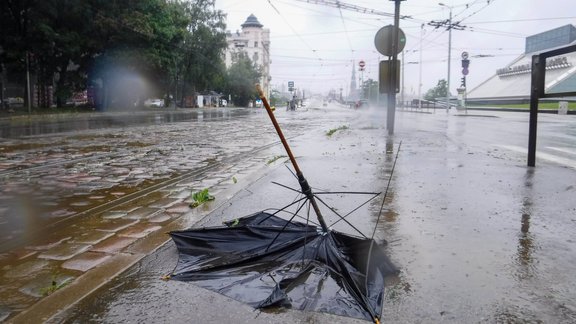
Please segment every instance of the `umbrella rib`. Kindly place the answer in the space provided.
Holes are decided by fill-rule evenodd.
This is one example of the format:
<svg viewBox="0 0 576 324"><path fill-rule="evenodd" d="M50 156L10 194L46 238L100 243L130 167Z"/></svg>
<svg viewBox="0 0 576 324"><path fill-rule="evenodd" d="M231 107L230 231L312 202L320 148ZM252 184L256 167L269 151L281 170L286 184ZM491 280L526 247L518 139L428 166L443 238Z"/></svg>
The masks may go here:
<svg viewBox="0 0 576 324"><path fill-rule="evenodd" d="M363 203L345 215L344 214L343 218L337 220L329 226L333 226L353 213L374 199L382 193L373 193L372 192L373 196Z"/></svg>
<svg viewBox="0 0 576 324"><path fill-rule="evenodd" d="M298 212L305 206L305 203L302 203L297 209L292 216L286 223L282 228L276 235L272 241L267 247L265 251L269 251L268 250L275 242L279 236L285 229L290 222L296 217ZM299 200L302 201L302 200L303 199Z"/></svg>
<svg viewBox="0 0 576 324"><path fill-rule="evenodd" d="M271 217L276 215L276 214L285 210L293 205L298 203L307 198L305 197L301 198L300 198L287 205L271 214L259 222L258 224L260 224L265 221Z"/></svg>
<svg viewBox="0 0 576 324"><path fill-rule="evenodd" d="M391 182L392 177L395 170L395 168L402 144L402 139L399 143L398 149L392 167L384 195L377 219L374 228L371 239L370 246L368 252L368 257L366 263L366 268L365 287L367 290L368 286L368 279L370 268L370 261L374 243L374 238L379 221L385 204L385 200L387 196Z"/></svg>
<svg viewBox="0 0 576 324"><path fill-rule="evenodd" d="M293 191L298 193L303 194L301 191L287 186L274 181L272 181L272 183L282 187Z"/></svg>
<svg viewBox="0 0 576 324"><path fill-rule="evenodd" d="M317 197L316 197L322 204L328 208L342 220L355 230L362 236L365 238L367 238L364 234L353 225L341 215L334 209L324 202L321 198Z"/></svg>
<svg viewBox="0 0 576 324"><path fill-rule="evenodd" d="M350 194L369 195L379 195L383 192L359 192L355 191L349 192L344 191L340 192L333 192L329 191L319 192L315 191L314 193L317 195L321 195L340 194Z"/></svg>

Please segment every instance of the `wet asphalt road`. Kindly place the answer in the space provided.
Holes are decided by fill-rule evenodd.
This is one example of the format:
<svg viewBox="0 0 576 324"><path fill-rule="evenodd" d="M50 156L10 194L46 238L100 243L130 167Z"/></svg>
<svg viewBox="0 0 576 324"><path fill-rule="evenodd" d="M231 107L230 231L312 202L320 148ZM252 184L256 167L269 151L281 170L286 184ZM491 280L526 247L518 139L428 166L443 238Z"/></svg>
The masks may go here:
<svg viewBox="0 0 576 324"><path fill-rule="evenodd" d="M576 282L573 277L576 224L576 119L567 116L541 115L536 168L526 168L527 114L470 112L465 114L438 112L434 113L398 112L394 137L386 136L384 115L377 111L352 111L337 107L329 107L330 111L310 109L292 114L278 111L283 126L305 122L309 125L303 135L290 141L302 169L313 187L332 190L386 191L387 181L391 178L383 213L379 213L381 199L355 212L354 224L369 235L376 226L376 238L389 241L386 252L401 270L400 276L389 279L384 307L384 321L394 323L572 323L576 321ZM205 323L227 322L276 323L351 323L355 320L327 315L283 310L271 313L256 311L245 305L187 283L159 280L161 276L170 272L178 259L174 246L170 241L97 291L52 320L56 322L104 322L108 323L143 322L166 323L178 322ZM225 220L266 208L281 206L294 198L270 181L296 186L293 179L280 160L276 166L235 194L232 199L198 222L197 226L214 226ZM358 202L347 198L331 201L342 210ZM342 125L349 126L329 137L324 132ZM397 153L398 159L393 174L392 167Z"/></svg>

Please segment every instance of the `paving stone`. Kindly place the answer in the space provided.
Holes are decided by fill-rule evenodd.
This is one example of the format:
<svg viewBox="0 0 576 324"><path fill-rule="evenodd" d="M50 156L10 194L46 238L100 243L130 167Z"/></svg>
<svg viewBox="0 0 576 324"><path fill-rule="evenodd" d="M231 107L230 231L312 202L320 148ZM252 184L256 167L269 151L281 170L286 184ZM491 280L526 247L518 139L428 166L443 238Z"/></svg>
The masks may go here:
<svg viewBox="0 0 576 324"><path fill-rule="evenodd" d="M189 203L183 202L182 203L178 203L166 209L166 212L171 213L173 213L182 214L190 211L191 209L189 205Z"/></svg>
<svg viewBox="0 0 576 324"><path fill-rule="evenodd" d="M67 269L80 271L85 272L99 265L111 257L111 255L99 252L94 252L88 251L76 256L73 258L67 261L62 264L62 268Z"/></svg>
<svg viewBox="0 0 576 324"><path fill-rule="evenodd" d="M32 276L44 270L51 265L51 261L39 259L34 259L20 264L13 267L9 269L4 273L4 277L9 278L23 278Z"/></svg>
<svg viewBox="0 0 576 324"><path fill-rule="evenodd" d="M99 223L98 226L97 230L107 232L116 232L126 228L139 222L139 220L128 219L122 218L118 218L116 219L108 219L105 221Z"/></svg>
<svg viewBox="0 0 576 324"><path fill-rule="evenodd" d="M91 230L93 231L88 231L84 233L77 237L73 238L70 242L73 243L88 244L92 244L90 245L96 244L114 235L113 233L109 232L100 231L96 230L97 231Z"/></svg>
<svg viewBox="0 0 576 324"><path fill-rule="evenodd" d="M163 211L159 208L145 207L140 207L135 210L128 213L126 217L129 219L135 219L140 220L149 218Z"/></svg>
<svg viewBox="0 0 576 324"><path fill-rule="evenodd" d="M170 193L169 198L186 199L190 197L192 193L192 190L187 188L185 189L183 189Z"/></svg>
<svg viewBox="0 0 576 324"><path fill-rule="evenodd" d="M88 199L93 200L99 200L106 199L106 196L100 195L91 195L93 196L89 196Z"/></svg>
<svg viewBox="0 0 576 324"><path fill-rule="evenodd" d="M138 238L142 238L155 231L160 230L161 226L154 224L143 223L139 223L124 230L118 233L119 236L124 237Z"/></svg>
<svg viewBox="0 0 576 324"><path fill-rule="evenodd" d="M171 206L178 202L181 202L181 199L175 198L165 198L158 200L153 203L149 205L149 207L158 208L166 208Z"/></svg>
<svg viewBox="0 0 576 324"><path fill-rule="evenodd" d="M202 188L208 188L218 183L222 179L211 177L202 180L200 186Z"/></svg>
<svg viewBox="0 0 576 324"><path fill-rule="evenodd" d="M0 322L2 322L8 318L11 315L12 311L9 307L2 305L0 305ZM0 168L1 170L1 166Z"/></svg>
<svg viewBox="0 0 576 324"><path fill-rule="evenodd" d="M44 252L39 255L38 258L54 260L67 260L81 253L86 251L91 248L91 245L87 244L70 243L66 243L55 247Z"/></svg>
<svg viewBox="0 0 576 324"><path fill-rule="evenodd" d="M119 183L125 180L126 178L126 176L119 176L117 177L108 177L103 180L105 180L114 183Z"/></svg>
<svg viewBox="0 0 576 324"><path fill-rule="evenodd" d="M142 206L138 205L136 206L132 205L127 204L120 206L116 207L113 211L120 211L124 212L129 213L136 210Z"/></svg>
<svg viewBox="0 0 576 324"><path fill-rule="evenodd" d="M17 313L23 310L30 305L31 305L38 301L38 298L28 295L20 291L23 284L16 280L12 280L5 284L3 282L3 289L0 289L0 307L7 307L10 312ZM4 315L0 315L0 323L6 323L1 320ZM0 313L2 313L7 310L2 309Z"/></svg>
<svg viewBox="0 0 576 324"><path fill-rule="evenodd" d="M102 179L100 178L102 177L94 176L86 176L84 177L79 177L75 179L76 181L81 182L90 182L98 180Z"/></svg>
<svg viewBox="0 0 576 324"><path fill-rule="evenodd" d="M172 216L169 214L165 213L161 213L148 219L148 222L153 223L162 223L172 219Z"/></svg>
<svg viewBox="0 0 576 324"><path fill-rule="evenodd" d="M75 214L76 212L64 209L62 209L49 213L50 217L58 218L63 217L69 216Z"/></svg>
<svg viewBox="0 0 576 324"><path fill-rule="evenodd" d="M43 250L47 250L55 247L62 244L67 241L71 239L71 237L67 237L63 238L51 241L47 241L43 242L38 245L28 247L28 249L40 251Z"/></svg>
<svg viewBox="0 0 576 324"><path fill-rule="evenodd" d="M76 201L78 202L74 202L69 205L71 206L78 207L82 207L87 206L93 203L90 201Z"/></svg>
<svg viewBox="0 0 576 324"><path fill-rule="evenodd" d="M10 252L10 256L18 260L22 260L30 257L38 253L38 251L28 249L24 248L25 249L20 249L13 251Z"/></svg>
<svg viewBox="0 0 576 324"><path fill-rule="evenodd" d="M125 211L108 211L102 214L102 218L107 219L115 219L123 217L127 215L127 212Z"/></svg>
<svg viewBox="0 0 576 324"><path fill-rule="evenodd" d="M77 183L65 182L59 182L58 185L58 187L66 189L75 189L77 187Z"/></svg>
<svg viewBox="0 0 576 324"><path fill-rule="evenodd" d="M137 238L127 237L121 237L116 235L112 237L93 246L91 251L97 252L108 253L117 253L137 240Z"/></svg>

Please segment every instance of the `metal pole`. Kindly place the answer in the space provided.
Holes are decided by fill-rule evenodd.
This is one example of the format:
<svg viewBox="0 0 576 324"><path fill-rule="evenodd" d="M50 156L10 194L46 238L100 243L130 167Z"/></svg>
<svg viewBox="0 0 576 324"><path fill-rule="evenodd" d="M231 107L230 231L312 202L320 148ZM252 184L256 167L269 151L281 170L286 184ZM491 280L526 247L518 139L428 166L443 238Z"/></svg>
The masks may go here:
<svg viewBox="0 0 576 324"><path fill-rule="evenodd" d="M364 68L362 68L360 69L361 75L361 83L360 87L361 91L361 99L364 99L364 81L363 76L364 72Z"/></svg>
<svg viewBox="0 0 576 324"><path fill-rule="evenodd" d="M378 88L377 95L377 106L380 107L380 91ZM380 62L380 56L378 56L377 61L377 65L379 68Z"/></svg>
<svg viewBox="0 0 576 324"><path fill-rule="evenodd" d="M449 21L448 28L449 32L448 57L447 88L446 101L447 107L446 105L446 110L448 113L450 106L450 86L451 54L451 42L452 36L451 38L452 24L452 7L449 7L450 12L449 15Z"/></svg>
<svg viewBox="0 0 576 324"><path fill-rule="evenodd" d="M26 64L26 72L27 92L27 101L28 113L31 114L31 102L30 85L30 81L29 62L29 53L30 52L26 51L26 58L25 56Z"/></svg>
<svg viewBox="0 0 576 324"><path fill-rule="evenodd" d="M393 55L390 59L390 83L388 93L387 127L389 136L394 134L394 124L396 105L396 85L398 80L396 80L397 58L398 47L399 33L399 24L400 2L403 0L390 0L395 2L394 30L392 40L392 49Z"/></svg>
<svg viewBox="0 0 576 324"><path fill-rule="evenodd" d="M529 136L527 165L530 167L535 167L536 153L537 127L539 91L539 81L544 78L544 73L545 59L541 64L539 55L534 55L532 58L531 83L529 129Z"/></svg>
<svg viewBox="0 0 576 324"><path fill-rule="evenodd" d="M401 83L401 104L402 108L405 108L405 97L404 84L405 60L405 56L404 58L405 51L402 51L402 63L401 61L402 66Z"/></svg>
<svg viewBox="0 0 576 324"><path fill-rule="evenodd" d="M422 87L422 51L423 45L422 47L423 38L424 24L422 24L421 27L421 34L419 56L419 81L418 94L419 102L418 107L420 111L422 108L422 102L421 104L422 98L422 91L421 93Z"/></svg>

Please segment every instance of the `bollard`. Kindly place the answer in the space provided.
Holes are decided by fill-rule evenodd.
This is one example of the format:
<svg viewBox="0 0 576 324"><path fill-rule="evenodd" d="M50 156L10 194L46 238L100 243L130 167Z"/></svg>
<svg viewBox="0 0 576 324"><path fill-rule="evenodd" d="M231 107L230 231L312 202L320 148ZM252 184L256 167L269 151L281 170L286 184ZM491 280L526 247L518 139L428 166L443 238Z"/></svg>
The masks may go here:
<svg viewBox="0 0 576 324"><path fill-rule="evenodd" d="M559 101L558 115L567 115L568 109L568 102L566 101Z"/></svg>

